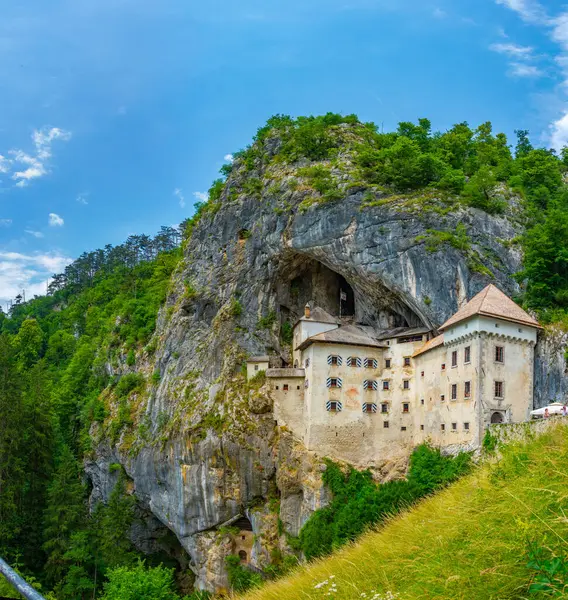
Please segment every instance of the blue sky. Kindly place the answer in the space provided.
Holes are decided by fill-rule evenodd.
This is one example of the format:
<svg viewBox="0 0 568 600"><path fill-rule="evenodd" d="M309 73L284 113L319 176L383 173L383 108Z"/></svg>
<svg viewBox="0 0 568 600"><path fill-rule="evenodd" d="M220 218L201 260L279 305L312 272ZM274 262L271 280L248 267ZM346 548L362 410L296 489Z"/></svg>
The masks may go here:
<svg viewBox="0 0 568 600"><path fill-rule="evenodd" d="M515 129L530 129L534 143L561 147L568 139L568 8L559 2L540 3L530 0L210 0L206 3L177 0L34 0L22 3L3 1L0 35L0 301L25 288L28 297L45 289L45 279L84 251L123 241L130 233L150 233L191 216L194 202L205 193L228 154L245 146L259 126L272 114L355 113L392 130L398 121L428 117L440 131L466 119L474 125L487 120L512 137Z"/></svg>

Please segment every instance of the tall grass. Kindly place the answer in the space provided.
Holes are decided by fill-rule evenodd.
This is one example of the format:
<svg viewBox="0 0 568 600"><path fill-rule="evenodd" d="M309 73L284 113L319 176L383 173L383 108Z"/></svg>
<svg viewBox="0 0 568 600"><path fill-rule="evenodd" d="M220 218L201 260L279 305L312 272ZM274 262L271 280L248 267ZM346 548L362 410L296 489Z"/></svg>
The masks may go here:
<svg viewBox="0 0 568 600"><path fill-rule="evenodd" d="M528 566L529 545L541 547L556 555L568 554L568 429L561 424L526 445L514 444L504 449L499 460L476 469L472 474L406 512L390 519L380 530L367 533L357 542L329 557L302 567L288 577L247 594L246 600L367 599L437 599L498 600L530 598L528 590L534 573Z"/></svg>

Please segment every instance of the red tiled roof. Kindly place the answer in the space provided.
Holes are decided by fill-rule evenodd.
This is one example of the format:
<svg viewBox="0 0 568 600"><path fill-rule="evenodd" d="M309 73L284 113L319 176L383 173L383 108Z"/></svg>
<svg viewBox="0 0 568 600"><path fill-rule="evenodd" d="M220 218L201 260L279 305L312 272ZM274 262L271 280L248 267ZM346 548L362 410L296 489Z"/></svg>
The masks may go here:
<svg viewBox="0 0 568 600"><path fill-rule="evenodd" d="M493 284L490 284L476 295L462 308L442 325L439 329L443 330L449 327L476 315L494 317L513 322L520 323L533 327L540 328L539 323Z"/></svg>

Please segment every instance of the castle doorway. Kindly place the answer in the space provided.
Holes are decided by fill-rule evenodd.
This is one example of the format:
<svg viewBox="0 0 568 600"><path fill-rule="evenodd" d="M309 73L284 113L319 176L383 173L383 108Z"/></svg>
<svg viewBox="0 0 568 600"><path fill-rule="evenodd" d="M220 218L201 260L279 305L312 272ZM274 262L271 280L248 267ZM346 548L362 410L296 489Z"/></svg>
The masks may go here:
<svg viewBox="0 0 568 600"><path fill-rule="evenodd" d="M503 413L499 412L493 412L491 416L491 424L500 424L504 422L504 420Z"/></svg>

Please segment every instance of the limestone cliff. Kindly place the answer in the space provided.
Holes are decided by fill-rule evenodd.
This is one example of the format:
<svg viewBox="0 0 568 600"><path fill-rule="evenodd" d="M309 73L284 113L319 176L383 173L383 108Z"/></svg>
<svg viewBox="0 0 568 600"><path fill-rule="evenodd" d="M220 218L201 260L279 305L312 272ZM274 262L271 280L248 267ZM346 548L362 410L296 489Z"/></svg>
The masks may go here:
<svg viewBox="0 0 568 600"><path fill-rule="evenodd" d="M112 440L109 422L93 426L94 449L86 470L93 486L92 500L107 498L114 482L111 463L121 463L132 482L144 524L134 537L141 547L163 544L165 530L173 533L186 552L198 587L212 590L227 587L223 558L234 549L234 541L223 527L240 515L249 517L255 535L250 564L261 568L289 550L286 534L296 535L308 516L327 499L321 484L322 460L307 451L288 432L275 426L271 399L262 381L247 385L240 369L247 355L269 354L287 358L286 332L309 299L337 315L340 289L348 292L355 320L378 328L426 324L435 328L491 280L511 296L519 291L511 275L520 267L520 253L513 241L521 231L513 198L506 215L496 216L462 206L458 201L430 190L414 195L396 196L381 187L362 184L352 163L348 141L357 134L357 127L337 128L346 141L335 159L317 164L336 190L333 197L317 191L317 172L307 160L290 164L279 157L280 139L271 135L258 146L254 161L237 159L220 198L206 207L186 243L183 264L176 274L152 344L139 355L136 368L151 381L145 393L132 400L133 428L123 429L119 439ZM379 473L387 478L401 465L378 464ZM113 415L117 409L110 393L107 401Z"/></svg>

